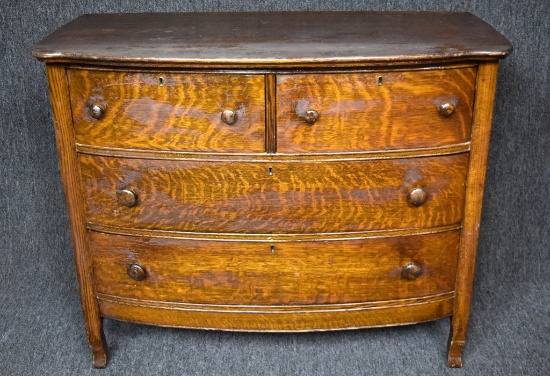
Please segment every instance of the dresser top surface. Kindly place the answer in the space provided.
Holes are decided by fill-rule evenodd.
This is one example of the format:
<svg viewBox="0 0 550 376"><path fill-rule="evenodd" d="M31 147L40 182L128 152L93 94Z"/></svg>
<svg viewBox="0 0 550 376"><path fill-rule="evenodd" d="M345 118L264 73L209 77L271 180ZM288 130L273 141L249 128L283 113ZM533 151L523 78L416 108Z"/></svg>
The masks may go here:
<svg viewBox="0 0 550 376"><path fill-rule="evenodd" d="M306 65L335 66L359 64L393 64L492 59L504 58L512 49L511 44L492 27L470 13L456 12L283 12L251 13L181 13L101 14L83 15L62 27L35 45L33 51L34 56L47 62L92 62L113 64L201 66L221 67L302 66Z"/></svg>

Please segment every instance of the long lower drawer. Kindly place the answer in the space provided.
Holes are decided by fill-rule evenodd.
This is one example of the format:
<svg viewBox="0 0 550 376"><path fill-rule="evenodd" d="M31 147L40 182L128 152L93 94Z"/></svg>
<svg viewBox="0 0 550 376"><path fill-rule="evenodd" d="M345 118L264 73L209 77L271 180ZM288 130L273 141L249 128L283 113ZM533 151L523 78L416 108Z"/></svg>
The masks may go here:
<svg viewBox="0 0 550 376"><path fill-rule="evenodd" d="M104 296L118 297L138 301L151 301L214 305L293 306L307 305L311 306L385 301L423 297L451 293L454 289L460 229L431 234L339 240L279 242L228 241L138 237L90 232L90 245L97 292ZM128 269L135 268L133 276L141 280L131 279Z"/></svg>

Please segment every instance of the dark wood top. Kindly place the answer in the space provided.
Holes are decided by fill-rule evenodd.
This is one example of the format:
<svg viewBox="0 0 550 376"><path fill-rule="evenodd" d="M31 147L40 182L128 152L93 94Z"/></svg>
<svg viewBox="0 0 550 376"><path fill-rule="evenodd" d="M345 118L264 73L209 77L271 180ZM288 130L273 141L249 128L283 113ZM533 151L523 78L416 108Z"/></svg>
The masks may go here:
<svg viewBox="0 0 550 376"><path fill-rule="evenodd" d="M264 67L335 66L371 64L439 62L463 60L481 60L502 58L511 52L512 46L507 40L489 25L472 14L459 12L271 12L267 13L165 13L143 14L98 14L81 16L56 31L35 45L33 55L47 62L86 62L110 64L122 63L154 66L171 65L186 67Z"/></svg>

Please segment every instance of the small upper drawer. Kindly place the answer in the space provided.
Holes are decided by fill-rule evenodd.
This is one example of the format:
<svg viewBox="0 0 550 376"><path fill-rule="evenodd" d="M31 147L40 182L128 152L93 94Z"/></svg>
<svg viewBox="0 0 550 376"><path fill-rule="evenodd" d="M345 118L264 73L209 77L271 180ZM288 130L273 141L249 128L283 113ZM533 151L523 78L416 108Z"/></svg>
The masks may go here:
<svg viewBox="0 0 550 376"><path fill-rule="evenodd" d="M189 74L118 72L71 69L68 74L76 141L81 144L102 147L188 151L229 152L255 153L264 151L265 98L264 93L264 77L259 75Z"/></svg>
<svg viewBox="0 0 550 376"><path fill-rule="evenodd" d="M469 141L476 72L475 68L383 72L348 74L313 74L281 75L277 76L277 148L280 153L316 152L322 153L435 147L449 145Z"/></svg>

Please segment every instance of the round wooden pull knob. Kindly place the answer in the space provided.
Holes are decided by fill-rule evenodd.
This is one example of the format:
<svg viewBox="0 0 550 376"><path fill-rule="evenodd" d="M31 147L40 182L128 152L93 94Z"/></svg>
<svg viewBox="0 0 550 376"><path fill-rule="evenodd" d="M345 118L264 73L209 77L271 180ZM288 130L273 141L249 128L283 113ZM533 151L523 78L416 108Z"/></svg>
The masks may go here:
<svg viewBox="0 0 550 376"><path fill-rule="evenodd" d="M422 273L422 267L412 262L409 262L404 266L402 274L405 279L414 280L418 278Z"/></svg>
<svg viewBox="0 0 550 376"><path fill-rule="evenodd" d="M451 103L447 102L448 103L444 103L439 106L439 113L444 116L447 117L448 117L453 113L455 109L455 105Z"/></svg>
<svg viewBox="0 0 550 376"><path fill-rule="evenodd" d="M319 119L319 115L317 111L313 110L307 110L305 113L305 119L308 124L313 124Z"/></svg>
<svg viewBox="0 0 550 376"><path fill-rule="evenodd" d="M228 109L226 110L224 110L221 115L221 118L223 122L229 125L232 125L236 123L237 119L237 115L234 110Z"/></svg>
<svg viewBox="0 0 550 376"><path fill-rule="evenodd" d="M103 108L97 104L94 104L89 107L89 113L91 117L97 120L101 118L103 116L104 112Z"/></svg>
<svg viewBox="0 0 550 376"><path fill-rule="evenodd" d="M427 193L424 189L420 188L415 188L409 193L408 200L411 204L415 206L419 206L425 203L428 197Z"/></svg>
<svg viewBox="0 0 550 376"><path fill-rule="evenodd" d="M134 280L139 281L143 280L146 276L146 272L144 268L139 264L132 264L128 266L127 272L128 276Z"/></svg>
<svg viewBox="0 0 550 376"><path fill-rule="evenodd" d="M119 204L127 207L131 207L135 205L137 198L136 194L131 190L127 189L117 190L117 199Z"/></svg>

